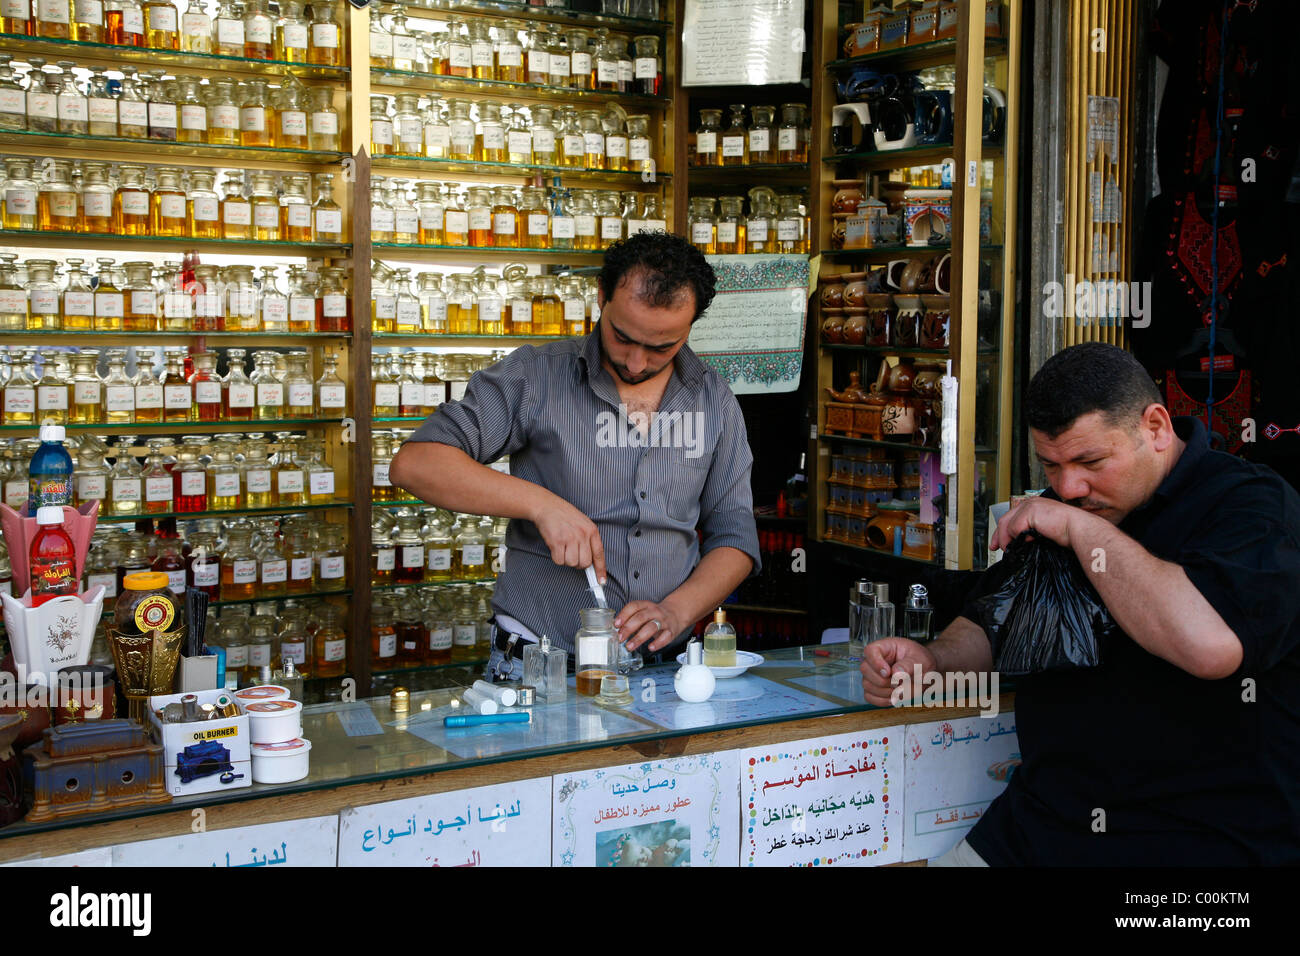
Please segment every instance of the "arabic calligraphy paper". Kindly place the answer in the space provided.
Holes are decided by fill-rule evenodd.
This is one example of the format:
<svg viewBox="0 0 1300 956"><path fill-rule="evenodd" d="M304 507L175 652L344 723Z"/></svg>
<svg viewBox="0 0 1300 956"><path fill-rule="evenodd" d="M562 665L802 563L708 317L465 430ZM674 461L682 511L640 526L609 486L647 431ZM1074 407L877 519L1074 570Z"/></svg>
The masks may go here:
<svg viewBox="0 0 1300 956"><path fill-rule="evenodd" d="M736 751L725 751L554 776L552 866L601 866L664 867L683 866L736 866L739 848L736 823L740 812L738 785L739 766Z"/></svg>
<svg viewBox="0 0 1300 956"><path fill-rule="evenodd" d="M258 868L269 866L332 867L337 863L338 815L328 815L169 837L123 844L112 848L113 866L184 866Z"/></svg>
<svg viewBox="0 0 1300 956"><path fill-rule="evenodd" d="M755 85L799 82L803 52L808 48L804 31L804 0L686 0L682 26L683 86L716 85Z"/></svg>
<svg viewBox="0 0 1300 956"><path fill-rule="evenodd" d="M717 273L717 294L704 316L692 326L688 344L701 359L717 370L736 394L775 393L798 390L803 357L810 270L808 256L774 255L723 255L706 257Z"/></svg>
<svg viewBox="0 0 1300 956"><path fill-rule="evenodd" d="M742 819L740 857L741 866L873 866L896 862L902 859L901 762L902 726L797 741L740 751Z"/></svg>
<svg viewBox="0 0 1300 956"><path fill-rule="evenodd" d="M903 839L904 859L908 861L934 858L948 851L968 833L992 801L1002 792L1020 759L1014 712L990 718L969 718L908 725L903 756L905 833Z"/></svg>
<svg viewBox="0 0 1300 956"><path fill-rule="evenodd" d="M348 808L339 813L339 866L416 866L429 867L484 866L548 866L550 861L550 842L538 836L549 833L551 805L551 778L545 777Z"/></svg>

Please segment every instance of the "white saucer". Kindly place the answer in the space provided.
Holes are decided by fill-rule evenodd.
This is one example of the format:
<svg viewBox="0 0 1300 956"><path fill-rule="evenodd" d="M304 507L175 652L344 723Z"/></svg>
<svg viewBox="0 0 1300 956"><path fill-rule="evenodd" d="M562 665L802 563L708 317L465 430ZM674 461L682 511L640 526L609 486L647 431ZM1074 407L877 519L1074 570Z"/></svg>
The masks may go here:
<svg viewBox="0 0 1300 956"><path fill-rule="evenodd" d="M709 666L716 679L725 679L737 677L750 668L764 663L764 659L761 655L752 652L737 650L736 654L737 664L730 667ZM683 652L676 657L680 666L686 664L686 654Z"/></svg>

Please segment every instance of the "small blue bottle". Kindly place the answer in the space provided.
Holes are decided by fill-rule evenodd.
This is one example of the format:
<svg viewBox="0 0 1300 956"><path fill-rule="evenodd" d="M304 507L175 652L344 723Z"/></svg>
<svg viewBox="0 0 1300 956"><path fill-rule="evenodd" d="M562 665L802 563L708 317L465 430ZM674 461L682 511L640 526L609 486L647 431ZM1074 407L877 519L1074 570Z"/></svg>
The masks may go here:
<svg viewBox="0 0 1300 956"><path fill-rule="evenodd" d="M63 444L66 433L64 426L47 424L40 427L39 436L42 443L31 459L29 469L29 484L28 515L34 515L39 507L73 505L73 460Z"/></svg>

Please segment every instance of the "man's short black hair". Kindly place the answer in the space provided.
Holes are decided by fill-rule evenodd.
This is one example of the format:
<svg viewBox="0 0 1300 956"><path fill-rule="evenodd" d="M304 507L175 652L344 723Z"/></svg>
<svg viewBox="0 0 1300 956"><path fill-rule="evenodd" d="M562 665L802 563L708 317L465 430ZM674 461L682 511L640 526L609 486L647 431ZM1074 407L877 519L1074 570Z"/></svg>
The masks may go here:
<svg viewBox="0 0 1300 956"><path fill-rule="evenodd" d="M621 281L631 273L641 273L640 298L651 307L666 308L675 304L685 285L694 294L695 310L692 322L706 311L716 293L716 275L700 251L680 237L657 230L640 233L614 243L606 250L604 263L599 276L600 287L607 301L612 298Z"/></svg>
<svg viewBox="0 0 1300 956"><path fill-rule="evenodd" d="M1106 343L1088 342L1066 348L1048 359L1029 382L1025 404L1026 419L1029 427L1054 438L1068 429L1080 416L1099 411L1112 427L1134 426L1144 410L1152 404L1162 404L1160 393L1144 368L1128 351Z"/></svg>

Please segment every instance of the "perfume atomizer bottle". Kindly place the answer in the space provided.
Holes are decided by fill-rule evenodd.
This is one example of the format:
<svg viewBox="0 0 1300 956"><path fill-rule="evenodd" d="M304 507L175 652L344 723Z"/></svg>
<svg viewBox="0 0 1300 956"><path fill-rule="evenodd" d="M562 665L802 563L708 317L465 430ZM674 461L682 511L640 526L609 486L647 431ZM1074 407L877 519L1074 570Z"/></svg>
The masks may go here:
<svg viewBox="0 0 1300 956"><path fill-rule="evenodd" d="M240 713L238 706L229 695L222 694L214 704L199 704L195 694L185 694L180 702L172 702L155 712L159 720L164 723L186 723L238 717Z"/></svg>
<svg viewBox="0 0 1300 956"><path fill-rule="evenodd" d="M927 588L921 584L912 584L910 589L903 615L903 636L919 643L927 643L933 639L932 628L932 608L929 601Z"/></svg>

